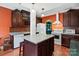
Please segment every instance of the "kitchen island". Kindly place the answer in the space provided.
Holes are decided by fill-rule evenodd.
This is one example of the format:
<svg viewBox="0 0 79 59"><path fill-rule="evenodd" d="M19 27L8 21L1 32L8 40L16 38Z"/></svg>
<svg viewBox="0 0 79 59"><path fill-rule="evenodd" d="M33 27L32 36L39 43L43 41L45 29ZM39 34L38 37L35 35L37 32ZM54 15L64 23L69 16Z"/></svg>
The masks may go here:
<svg viewBox="0 0 79 59"><path fill-rule="evenodd" d="M53 55L54 47L54 35L50 35L42 34L35 34L37 35L32 35L34 36L30 35L24 36L24 41L23 52L23 56L52 56Z"/></svg>

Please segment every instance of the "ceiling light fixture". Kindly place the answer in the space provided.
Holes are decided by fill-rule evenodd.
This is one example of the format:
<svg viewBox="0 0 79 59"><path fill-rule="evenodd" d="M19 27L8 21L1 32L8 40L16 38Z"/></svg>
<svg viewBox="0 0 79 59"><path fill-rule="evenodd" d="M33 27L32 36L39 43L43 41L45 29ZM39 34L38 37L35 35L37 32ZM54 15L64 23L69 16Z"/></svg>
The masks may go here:
<svg viewBox="0 0 79 59"><path fill-rule="evenodd" d="M32 12L35 12L34 7L35 3L32 3Z"/></svg>
<svg viewBox="0 0 79 59"><path fill-rule="evenodd" d="M32 3L32 9L34 9L34 7L35 3Z"/></svg>
<svg viewBox="0 0 79 59"><path fill-rule="evenodd" d="M44 17L44 13L43 13L45 9L43 8L42 7L42 12L41 17Z"/></svg>

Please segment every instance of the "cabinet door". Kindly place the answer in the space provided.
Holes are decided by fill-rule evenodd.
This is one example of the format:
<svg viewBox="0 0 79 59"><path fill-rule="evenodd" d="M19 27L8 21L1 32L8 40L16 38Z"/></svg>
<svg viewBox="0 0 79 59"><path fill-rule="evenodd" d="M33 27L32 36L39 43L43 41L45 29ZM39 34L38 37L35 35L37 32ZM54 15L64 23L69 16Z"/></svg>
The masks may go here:
<svg viewBox="0 0 79 59"><path fill-rule="evenodd" d="M37 56L37 45L32 43L33 42L30 42L26 40L24 40L24 42L23 49L24 47L23 52L23 56Z"/></svg>
<svg viewBox="0 0 79 59"><path fill-rule="evenodd" d="M51 38L42 42L38 44L38 55L41 56L51 56L54 50L54 38L55 37Z"/></svg>
<svg viewBox="0 0 79 59"><path fill-rule="evenodd" d="M79 22L79 11L72 11L71 14L71 26L74 27L78 27L79 25L78 26Z"/></svg>
<svg viewBox="0 0 79 59"><path fill-rule="evenodd" d="M17 18L18 26L20 27L24 26L24 22L23 22L21 13L19 11L17 15L18 17Z"/></svg>
<svg viewBox="0 0 79 59"><path fill-rule="evenodd" d="M49 39L48 42L47 47L48 45L47 52L47 56L49 56L53 55L54 47L54 37L53 37Z"/></svg>
<svg viewBox="0 0 79 59"><path fill-rule="evenodd" d="M17 16L14 10L12 13L12 27L17 27L18 25Z"/></svg>
<svg viewBox="0 0 79 59"><path fill-rule="evenodd" d="M68 36L62 36L62 46L69 48L70 48L70 37Z"/></svg>
<svg viewBox="0 0 79 59"><path fill-rule="evenodd" d="M12 27L19 27L23 26L24 22L23 23L21 12L18 10L14 10L12 13Z"/></svg>
<svg viewBox="0 0 79 59"><path fill-rule="evenodd" d="M28 25L30 25L30 12L24 11L26 10L21 10L22 18L22 20L25 26Z"/></svg>
<svg viewBox="0 0 79 59"><path fill-rule="evenodd" d="M64 12L64 18L63 23L64 27L70 27L70 12L66 12L65 14Z"/></svg>
<svg viewBox="0 0 79 59"><path fill-rule="evenodd" d="M38 44L38 56L47 56L47 45L48 47L47 43L48 45L48 40L46 40Z"/></svg>

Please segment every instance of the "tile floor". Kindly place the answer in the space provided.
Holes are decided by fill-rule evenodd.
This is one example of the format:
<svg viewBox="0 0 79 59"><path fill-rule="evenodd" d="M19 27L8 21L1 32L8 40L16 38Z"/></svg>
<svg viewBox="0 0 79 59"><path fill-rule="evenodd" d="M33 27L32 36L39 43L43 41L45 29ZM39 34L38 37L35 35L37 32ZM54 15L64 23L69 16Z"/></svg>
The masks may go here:
<svg viewBox="0 0 79 59"><path fill-rule="evenodd" d="M68 56L69 52L69 49L65 47L58 45L55 44L54 47L54 54L53 52L54 56ZM15 49L7 53L2 55L3 56L19 56L19 48L18 48L16 49Z"/></svg>

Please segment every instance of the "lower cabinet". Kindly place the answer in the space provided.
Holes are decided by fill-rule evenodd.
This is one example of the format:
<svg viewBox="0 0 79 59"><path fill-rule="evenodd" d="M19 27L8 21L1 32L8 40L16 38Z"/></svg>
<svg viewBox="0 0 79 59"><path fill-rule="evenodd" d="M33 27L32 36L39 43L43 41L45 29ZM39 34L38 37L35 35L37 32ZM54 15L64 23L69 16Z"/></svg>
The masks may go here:
<svg viewBox="0 0 79 59"><path fill-rule="evenodd" d="M54 47L54 40L53 39L55 38L50 38L50 39L43 42L40 43L42 44L38 44L38 51L41 51L39 52L38 53L39 57L40 55L45 56L49 56L53 55Z"/></svg>
<svg viewBox="0 0 79 59"><path fill-rule="evenodd" d="M68 36L62 36L62 46L64 46L68 48L69 48L70 42L70 37Z"/></svg>
<svg viewBox="0 0 79 59"><path fill-rule="evenodd" d="M54 47L54 37L53 37L51 38L50 38L41 42L37 44L35 44L29 41L25 40L24 41L24 47L23 52L23 56L52 56L53 55Z"/></svg>
<svg viewBox="0 0 79 59"><path fill-rule="evenodd" d="M70 48L71 43L72 44L71 40L75 41L79 41L79 35L77 34L74 35L62 34L62 46L69 48Z"/></svg>
<svg viewBox="0 0 79 59"><path fill-rule="evenodd" d="M43 41L45 42L41 42L41 45L39 42L38 47L38 52L39 50L38 55L41 56L39 55L44 56L45 55L46 56L47 51L47 47L46 47L47 45L47 41Z"/></svg>

